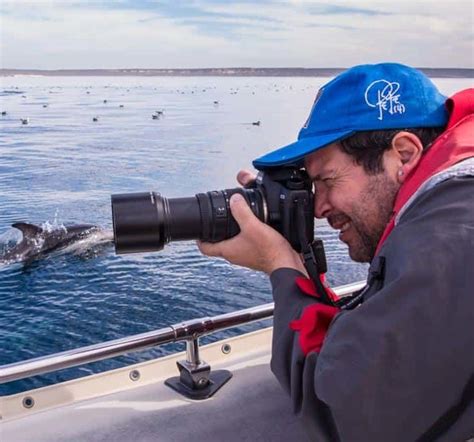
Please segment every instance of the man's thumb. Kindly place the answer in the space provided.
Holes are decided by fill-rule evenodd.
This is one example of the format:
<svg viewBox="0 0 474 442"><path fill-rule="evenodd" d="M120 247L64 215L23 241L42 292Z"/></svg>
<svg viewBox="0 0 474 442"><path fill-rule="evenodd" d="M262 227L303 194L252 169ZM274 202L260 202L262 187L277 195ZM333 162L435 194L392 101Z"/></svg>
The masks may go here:
<svg viewBox="0 0 474 442"><path fill-rule="evenodd" d="M246 201L242 195L238 194L234 194L230 199L230 208L233 216L237 222L241 227L246 223L250 221L255 218L255 216Z"/></svg>

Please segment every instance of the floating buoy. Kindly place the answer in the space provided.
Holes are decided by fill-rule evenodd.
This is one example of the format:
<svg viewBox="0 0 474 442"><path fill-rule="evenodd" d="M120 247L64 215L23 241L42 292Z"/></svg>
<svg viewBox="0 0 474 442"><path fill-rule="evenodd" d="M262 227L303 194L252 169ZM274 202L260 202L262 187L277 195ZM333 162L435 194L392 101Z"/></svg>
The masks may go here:
<svg viewBox="0 0 474 442"><path fill-rule="evenodd" d="M94 122L98 122L98 117L93 117L92 120Z"/></svg>

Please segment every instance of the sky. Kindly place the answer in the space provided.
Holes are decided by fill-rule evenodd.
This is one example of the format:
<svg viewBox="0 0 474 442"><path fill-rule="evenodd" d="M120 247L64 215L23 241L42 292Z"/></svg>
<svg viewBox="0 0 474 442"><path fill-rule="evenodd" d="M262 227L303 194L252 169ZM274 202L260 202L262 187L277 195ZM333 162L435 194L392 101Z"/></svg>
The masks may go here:
<svg viewBox="0 0 474 442"><path fill-rule="evenodd" d="M419 67L474 67L473 0L344 0L322 1L290 0L235 1L215 0L52 0L48 1L0 0L0 67L23 69L75 69L160 68L259 67L348 67L356 64L395 61Z"/></svg>

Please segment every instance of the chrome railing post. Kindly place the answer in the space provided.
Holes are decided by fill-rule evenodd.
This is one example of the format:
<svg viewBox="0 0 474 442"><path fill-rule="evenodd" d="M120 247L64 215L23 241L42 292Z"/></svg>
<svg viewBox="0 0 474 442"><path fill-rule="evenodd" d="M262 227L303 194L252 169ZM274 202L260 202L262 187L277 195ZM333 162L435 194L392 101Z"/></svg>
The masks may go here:
<svg viewBox="0 0 474 442"><path fill-rule="evenodd" d="M191 337L186 339L186 360L177 361L177 365L179 372L179 376L170 378L165 381L165 384L186 397L193 399L205 399L210 397L228 381L232 378L232 373L226 370L211 371L210 365L206 362L200 359L199 352L199 336L200 333L192 333ZM203 324L210 321L204 320Z"/></svg>
<svg viewBox="0 0 474 442"><path fill-rule="evenodd" d="M186 362L197 367L201 362L199 354L199 338L195 337L194 338L186 340Z"/></svg>

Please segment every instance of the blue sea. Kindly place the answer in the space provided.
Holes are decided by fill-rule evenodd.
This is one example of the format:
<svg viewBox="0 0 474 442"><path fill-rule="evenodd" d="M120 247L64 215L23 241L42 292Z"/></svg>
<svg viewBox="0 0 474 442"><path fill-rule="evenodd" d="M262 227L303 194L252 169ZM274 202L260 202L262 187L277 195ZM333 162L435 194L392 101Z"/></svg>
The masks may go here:
<svg viewBox="0 0 474 442"><path fill-rule="evenodd" d="M0 119L0 251L20 240L22 234L10 225L21 220L56 229L66 224L91 223L110 231L112 226L110 194L154 190L170 198L236 186L235 176L240 168L251 168L251 161L269 150L294 141L309 112L316 92L328 78L167 77L50 77L17 76L0 78L0 111L7 112ZM185 320L218 314L271 302L271 287L265 275L202 256L193 241L170 243L162 252L116 256L111 243L96 237L43 257L29 264L0 264L0 365L11 363L152 330ZM145 360L183 348L182 343L163 347L2 385L1 396ZM317 221L316 232L325 242L329 266L328 279L333 286L365 279L367 267L349 261L346 247L326 223ZM446 95L471 85L472 79L433 79ZM254 325L218 333L204 342L254 329ZM164 113L157 119L151 118L158 110Z"/></svg>

